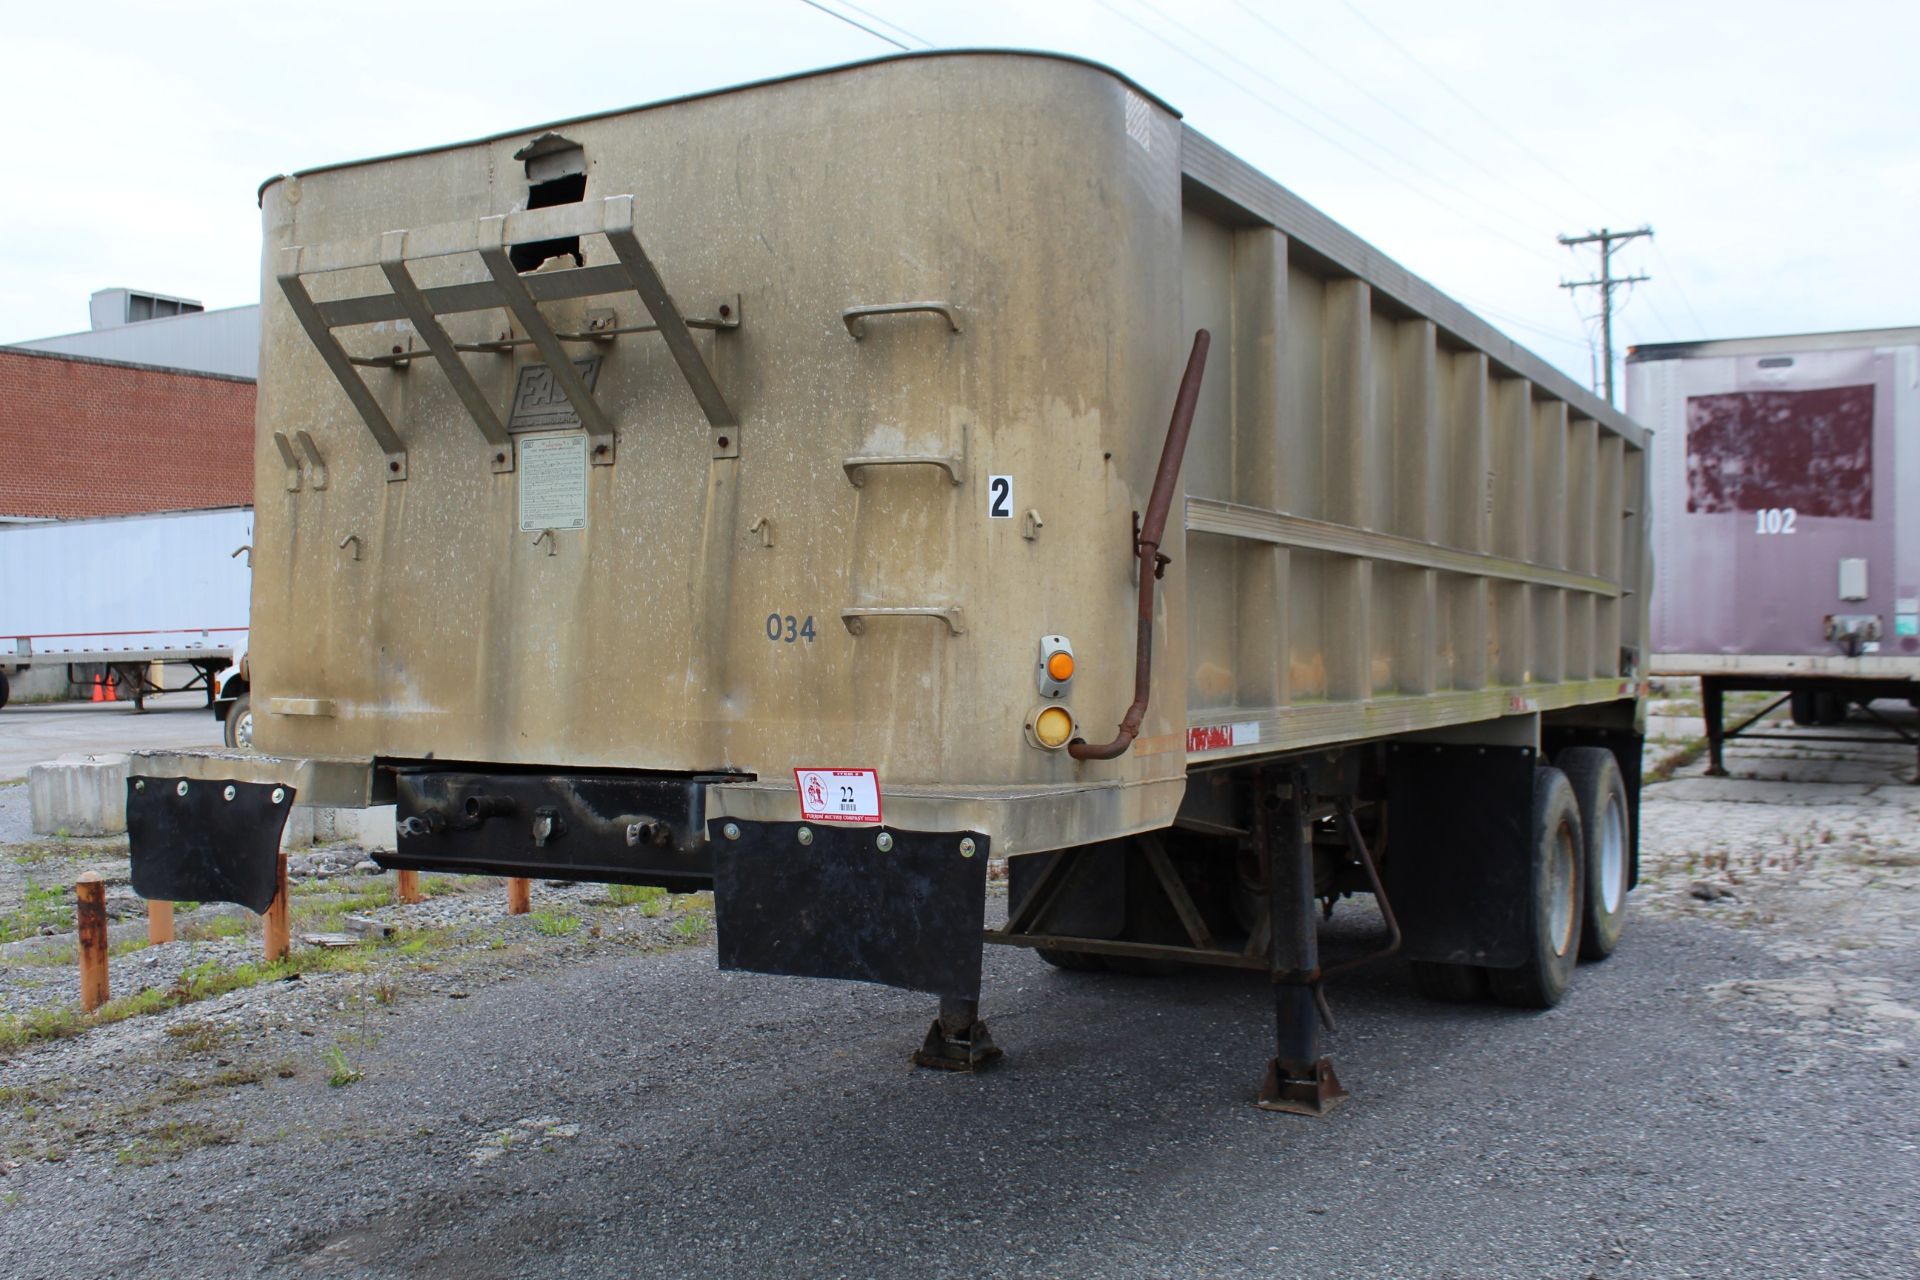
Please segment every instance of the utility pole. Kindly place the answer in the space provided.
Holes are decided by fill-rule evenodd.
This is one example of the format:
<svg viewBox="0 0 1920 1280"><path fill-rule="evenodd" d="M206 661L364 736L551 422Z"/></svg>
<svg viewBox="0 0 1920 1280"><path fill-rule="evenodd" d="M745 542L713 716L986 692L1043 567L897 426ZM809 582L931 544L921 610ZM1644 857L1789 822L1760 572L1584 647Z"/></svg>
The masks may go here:
<svg viewBox="0 0 1920 1280"><path fill-rule="evenodd" d="M1560 286L1571 291L1586 287L1598 287L1601 297L1603 349L1603 378L1604 396L1610 406L1614 404L1614 373L1612 331L1613 308L1612 297L1615 288L1649 280L1649 276L1642 274L1619 277L1611 273L1611 257L1618 244L1643 236L1651 238L1654 233L1649 226L1615 233L1605 228L1579 236L1559 235L1558 242L1568 248L1596 242L1600 248L1600 268L1598 278L1579 281L1562 281Z"/></svg>

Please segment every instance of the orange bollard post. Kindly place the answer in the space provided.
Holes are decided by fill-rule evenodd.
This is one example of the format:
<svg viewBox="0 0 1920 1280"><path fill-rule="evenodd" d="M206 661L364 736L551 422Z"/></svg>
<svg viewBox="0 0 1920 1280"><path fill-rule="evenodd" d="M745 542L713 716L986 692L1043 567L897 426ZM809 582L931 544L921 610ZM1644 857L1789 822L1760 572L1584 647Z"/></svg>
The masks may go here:
<svg viewBox="0 0 1920 1280"><path fill-rule="evenodd" d="M171 901L148 900L146 904L148 925L148 940L150 945L161 945L175 940L174 907Z"/></svg>
<svg viewBox="0 0 1920 1280"><path fill-rule="evenodd" d="M91 1013L109 1000L107 921L105 907L105 884L97 873L87 872L79 877L75 887L76 911L82 1008Z"/></svg>
<svg viewBox="0 0 1920 1280"><path fill-rule="evenodd" d="M396 873L396 900L402 904L415 904L424 900L420 887L419 871L401 870Z"/></svg>
<svg viewBox="0 0 1920 1280"><path fill-rule="evenodd" d="M531 880L526 878L512 877L507 880L508 898L508 913L512 915L527 914L531 909Z"/></svg>
<svg viewBox="0 0 1920 1280"><path fill-rule="evenodd" d="M290 916L288 876L288 855L282 848L277 854L276 892L263 917L263 947L265 957L270 963L284 958L290 953Z"/></svg>

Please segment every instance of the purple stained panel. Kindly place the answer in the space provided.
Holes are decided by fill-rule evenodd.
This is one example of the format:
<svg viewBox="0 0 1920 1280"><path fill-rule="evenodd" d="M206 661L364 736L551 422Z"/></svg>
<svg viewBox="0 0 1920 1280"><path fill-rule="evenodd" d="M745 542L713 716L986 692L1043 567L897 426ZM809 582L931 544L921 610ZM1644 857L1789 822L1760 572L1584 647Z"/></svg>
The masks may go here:
<svg viewBox="0 0 1920 1280"><path fill-rule="evenodd" d="M1872 444L1875 388L1870 384L1810 390L1769 390L1695 396L1687 398L1686 442L1689 513L1714 513L1790 508L1803 516L1871 520L1873 513Z"/></svg>

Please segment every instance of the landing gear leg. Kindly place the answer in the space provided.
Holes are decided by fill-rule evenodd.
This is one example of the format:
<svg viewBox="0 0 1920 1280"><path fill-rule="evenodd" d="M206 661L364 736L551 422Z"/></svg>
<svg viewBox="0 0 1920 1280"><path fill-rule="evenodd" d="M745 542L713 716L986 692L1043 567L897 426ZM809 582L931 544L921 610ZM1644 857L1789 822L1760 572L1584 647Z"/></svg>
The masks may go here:
<svg viewBox="0 0 1920 1280"><path fill-rule="evenodd" d="M1330 1058L1321 1053L1322 1007L1310 822L1311 805L1303 772L1267 771L1258 779L1255 836L1266 872L1271 933L1270 972L1275 1004L1276 1055L1269 1063L1256 1103L1261 1109L1319 1116L1350 1096L1337 1080Z"/></svg>
<svg viewBox="0 0 1920 1280"><path fill-rule="evenodd" d="M1724 726L1724 691L1714 678L1702 676L1701 684L1703 715L1709 744L1709 766L1705 775L1712 777L1727 777L1723 762Z"/></svg>
<svg viewBox="0 0 1920 1280"><path fill-rule="evenodd" d="M978 1000L942 997L938 1016L931 1026L922 1047L912 1055L912 1060L917 1066L970 1073L977 1071L1003 1055L995 1044L985 1023L978 1018Z"/></svg>

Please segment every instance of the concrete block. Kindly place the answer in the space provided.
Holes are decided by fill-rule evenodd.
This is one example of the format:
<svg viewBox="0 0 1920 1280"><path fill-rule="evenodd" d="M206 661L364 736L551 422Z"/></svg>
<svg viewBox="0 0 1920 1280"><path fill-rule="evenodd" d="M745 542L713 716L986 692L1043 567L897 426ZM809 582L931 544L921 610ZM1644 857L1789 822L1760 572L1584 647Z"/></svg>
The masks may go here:
<svg viewBox="0 0 1920 1280"><path fill-rule="evenodd" d="M32 766L28 774L31 830L38 835L100 836L125 832L125 801L130 759L125 753L63 755L56 760Z"/></svg>
<svg viewBox="0 0 1920 1280"><path fill-rule="evenodd" d="M296 805L290 812L282 837L282 848L294 849L339 842L351 842L369 850L393 850L396 846L396 821L394 805L362 809L315 808Z"/></svg>

